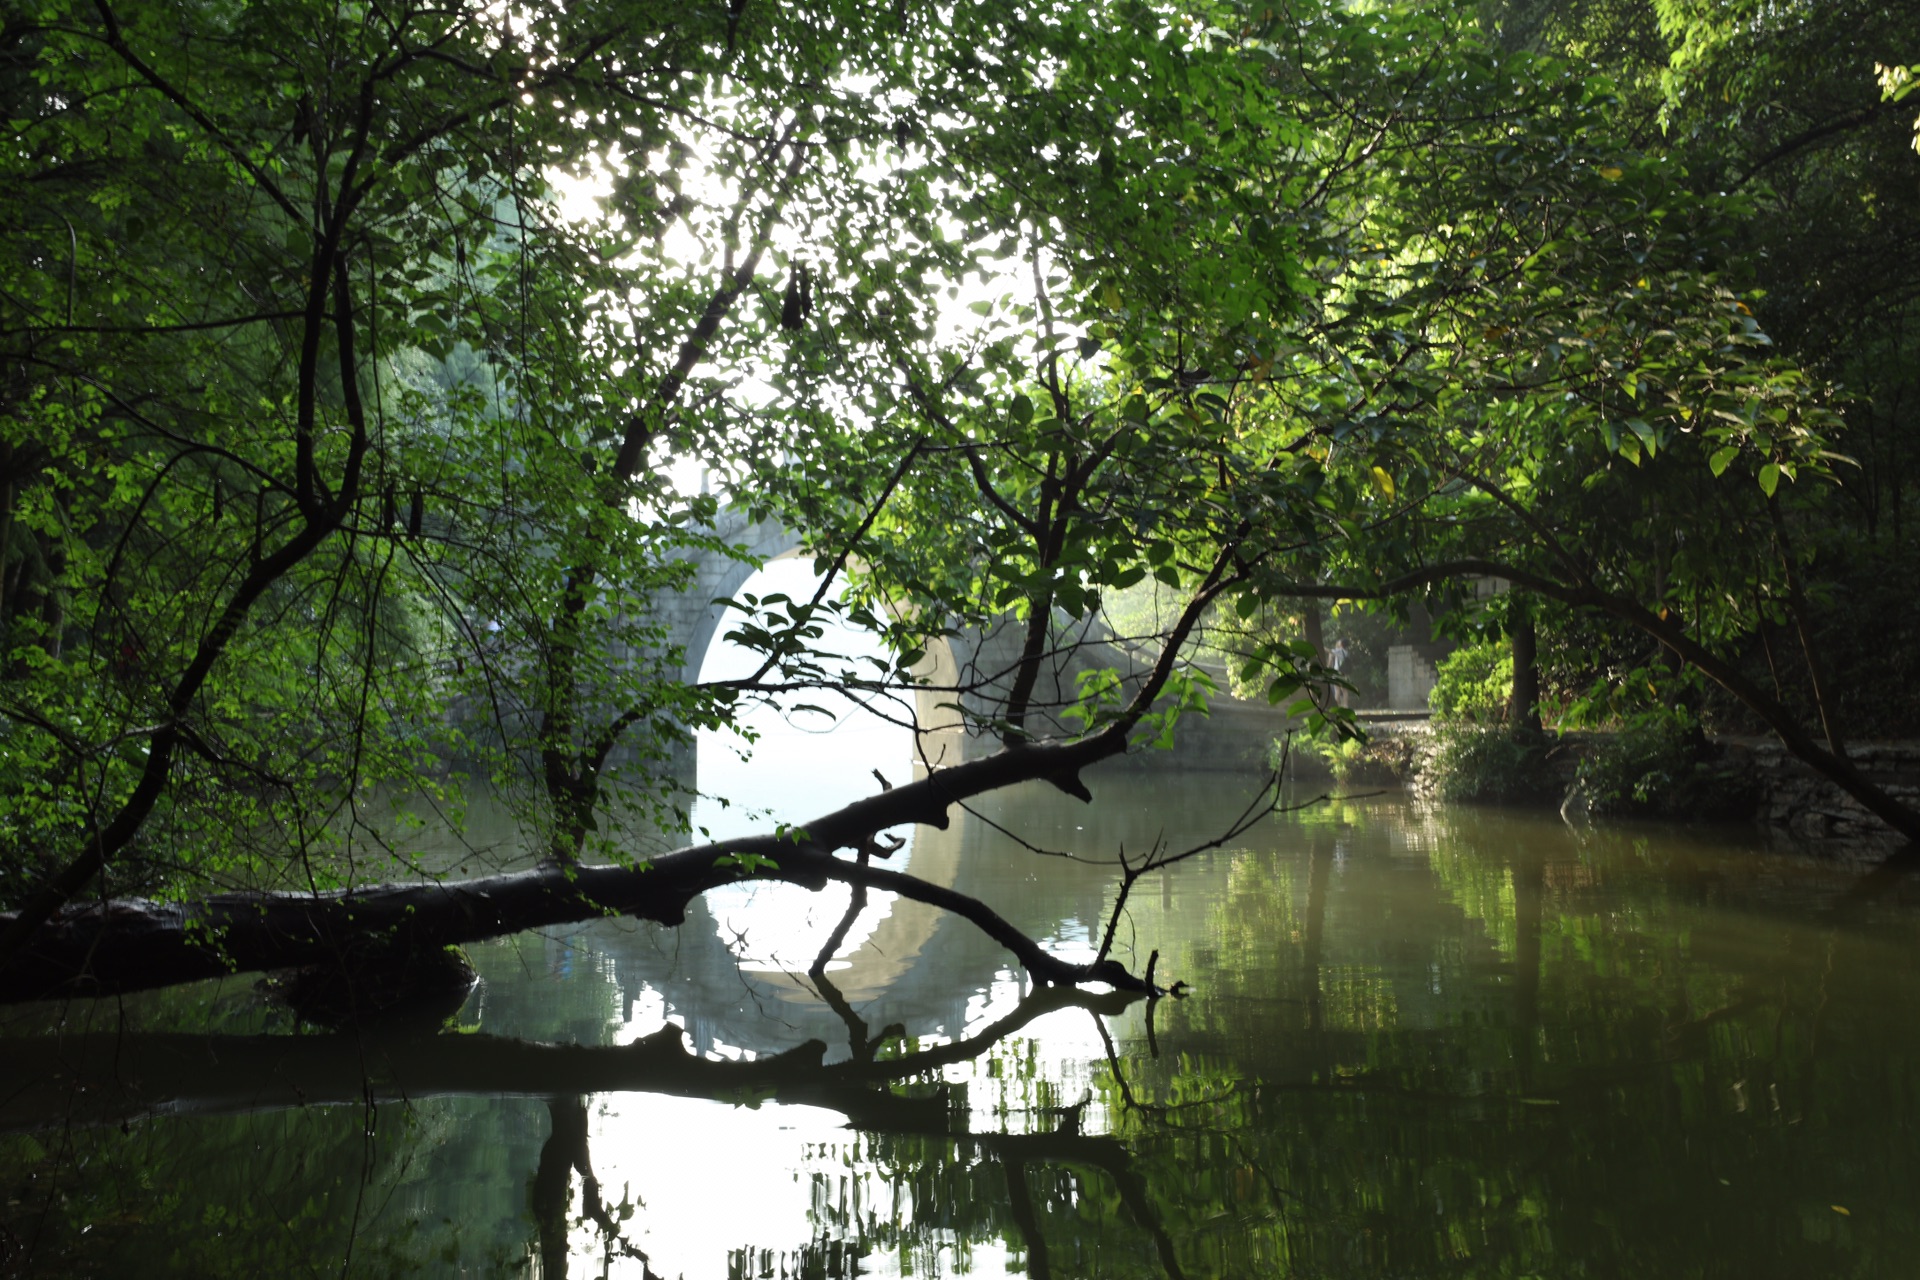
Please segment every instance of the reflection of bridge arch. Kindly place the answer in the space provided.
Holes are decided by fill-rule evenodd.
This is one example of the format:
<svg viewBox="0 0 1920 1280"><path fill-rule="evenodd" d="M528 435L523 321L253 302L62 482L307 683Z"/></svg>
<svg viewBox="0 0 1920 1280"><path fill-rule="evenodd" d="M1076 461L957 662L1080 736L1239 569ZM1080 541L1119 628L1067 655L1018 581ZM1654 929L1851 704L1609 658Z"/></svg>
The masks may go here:
<svg viewBox="0 0 1920 1280"><path fill-rule="evenodd" d="M662 1015L685 1026L693 1051L704 1054L722 1045L768 1054L810 1038L844 1047L847 1033L840 1017L802 973L811 956L792 957L793 969L782 972L742 965L729 947L714 906L698 898L679 929L593 926L592 948L610 953L610 973L630 1008L646 987L660 994ZM883 913L859 945L840 956L827 975L837 991L867 1022L871 1033L898 1021L917 1034L960 1034L971 1002L1009 964L1007 955L968 922L909 899L896 898L884 907L876 902L868 911ZM916 828L915 848L907 870L930 882L964 889L969 858L980 853L972 819L959 812L948 831Z"/></svg>
<svg viewBox="0 0 1920 1280"><path fill-rule="evenodd" d="M832 983L850 1003L861 1005L895 991L903 979L915 971L948 914L916 900L895 897L871 929L852 950L838 957L828 973ZM944 888L954 888L961 874L960 842L931 829L921 828L915 830L909 860L897 867L926 882ZM794 985L785 975L755 970L753 976L812 1001L812 993Z"/></svg>
<svg viewBox="0 0 1920 1280"><path fill-rule="evenodd" d="M1097 937L1111 904L1116 873L1100 863L1037 858L998 831L996 824L1021 829L1046 847L1109 858L1119 847L1138 848L1171 821L1180 829L1207 827L1226 805L1245 805L1245 784L1226 778L1200 784L1199 798L1169 806L1166 797L1148 794L1122 770L1101 769L1090 778L1099 802L1084 807L1043 785L1026 786L981 801L982 818L957 808L947 829L917 828L911 873L981 899L1030 936L1070 953ZM726 1045L767 1054L811 1038L844 1047L847 1035L840 1018L800 973L812 956L796 956L788 973L739 965L711 906L697 899L680 930L605 927L592 944L612 953L611 974L629 1003L645 989L659 994L659 1015L684 1024L698 1053ZM914 1035L959 1036L979 1009L979 998L1016 966L1004 948L966 919L903 898L886 905L872 932L828 973L833 985L873 1031L900 1022Z"/></svg>
<svg viewBox="0 0 1920 1280"><path fill-rule="evenodd" d="M477 997L491 1030L537 1039L617 1042L655 1029L663 1018L684 1025L697 1052L777 1052L816 1038L843 1055L848 1033L837 1012L800 977L812 953L785 956L792 974L742 968L715 906L697 897L679 928L614 918L551 931L477 959L488 978L501 971L513 979ZM1161 838L1180 843L1218 836L1223 815L1244 809L1259 779L1218 775L1184 779L1172 790L1144 785L1124 767L1104 766L1088 775L1096 802L1083 806L1042 783L1013 788L954 810L948 829L917 828L913 872L983 901L1029 937L1070 958L1088 958L1110 912L1117 876L1109 861L1121 848L1136 852ZM994 939L966 920L898 899L871 907L874 930L830 976L871 1033L898 1022L914 1035L957 1036L983 1011L982 997L1007 983L1015 962ZM1146 949L1173 941L1164 931L1138 936L1124 926L1116 954L1139 973ZM998 828L1015 829L1034 844L1097 861L1036 858ZM1158 913L1170 911L1171 882L1161 877L1136 892L1160 897ZM815 897L816 914L831 921L845 897ZM555 986L522 982L531 965L555 975ZM1217 855L1208 853L1193 866L1204 869Z"/></svg>

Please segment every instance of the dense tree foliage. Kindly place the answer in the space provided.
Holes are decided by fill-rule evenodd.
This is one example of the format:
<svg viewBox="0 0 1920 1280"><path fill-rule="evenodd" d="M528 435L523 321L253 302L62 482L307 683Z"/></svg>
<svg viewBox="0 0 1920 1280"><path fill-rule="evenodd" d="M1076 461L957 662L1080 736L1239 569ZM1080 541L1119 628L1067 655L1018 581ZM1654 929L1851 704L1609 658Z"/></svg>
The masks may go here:
<svg viewBox="0 0 1920 1280"><path fill-rule="evenodd" d="M1820 51L1815 23L1664 5L1417 7L1001 4L935 11L850 5L637 6L46 4L10 6L0 37L7 254L0 262L0 621L5 625L0 891L17 909L0 944L6 965L64 905L88 893L353 890L396 867L360 865L380 787L429 788L463 768L516 795L549 860L481 914L424 928L422 945L608 904L670 920L704 887L755 874L879 883L874 836L986 789L1041 776L1078 795L1081 768L1172 732L1210 690L1181 654L1206 617L1284 615L1308 599L1451 600L1498 576L1567 618L1595 616L1713 682L1899 830L1920 834L1920 816L1852 770L1818 635L1823 579L1903 547L1905 341L1863 284L1911 214L1890 165L1911 163L1902 113ZM928 649L1011 616L1010 659L938 688L1004 749L811 824L801 839L697 848L638 890L634 833L676 809L668 757L694 726L726 724L740 699L802 689L909 699ZM741 637L766 657L749 679L689 685L653 602L686 582L720 499L674 480L695 459L724 496L801 528L830 581L814 600L742 602ZM1153 578L1176 598L1142 673L1048 677L1110 594ZM1323 723L1338 721L1314 644L1271 631L1241 655L1237 680ZM362 900L320 899L243 965L285 962L330 945ZM811 646L832 610L885 633L893 662L846 673ZM1790 626L1805 652L1806 699L1755 672L1755 651ZM1821 524L1835 508L1857 512L1865 534L1835 543ZM52 949L89 958L101 914ZM1851 250L1794 229L1843 217ZM627 881L579 880L582 860L624 863ZM198 926L240 926L234 898Z"/></svg>
<svg viewBox="0 0 1920 1280"><path fill-rule="evenodd" d="M1801 643L1810 643L1829 673L1819 698L1808 681L1788 682L1782 697L1807 719L1819 719L1822 700L1857 734L1911 734L1917 710L1909 695L1917 622L1901 568L1912 552L1914 169L1911 112L1881 89L1874 67L1902 61L1917 14L1911 4L1694 4L1671 0L1565 6L1513 2L1490 7L1487 20L1512 42L1596 63L1620 86L1633 118L1647 120L1646 145L1685 167L1691 190L1730 193L1739 201L1729 236L1712 250L1716 271L1757 295L1756 310L1772 340L1797 364L1843 388L1835 407L1845 423L1836 483L1783 489L1781 533L1756 540L1772 558L1796 558L1806 564L1813 607L1793 606L1788 592L1767 602L1768 620L1749 627L1745 666L1764 681L1770 668L1799 668Z"/></svg>

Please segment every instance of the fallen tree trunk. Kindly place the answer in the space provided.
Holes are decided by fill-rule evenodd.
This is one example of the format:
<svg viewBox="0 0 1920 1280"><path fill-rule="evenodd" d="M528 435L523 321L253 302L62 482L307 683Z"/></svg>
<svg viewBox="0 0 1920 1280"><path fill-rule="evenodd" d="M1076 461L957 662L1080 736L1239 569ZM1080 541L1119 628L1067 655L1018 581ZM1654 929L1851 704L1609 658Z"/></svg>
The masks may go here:
<svg viewBox="0 0 1920 1280"><path fill-rule="evenodd" d="M950 804L1018 782L1043 779L1082 799L1091 799L1079 771L1125 749L1124 735L1108 731L1078 742L1024 745L945 769L857 802L779 836L756 836L685 848L632 867L542 867L461 881L386 884L331 893L250 893L219 895L180 904L125 898L66 908L32 930L0 973L0 1002L125 992L238 973L319 965L353 969L403 964L448 946L614 914L678 926L691 899L719 886L750 879L779 880L815 890L835 881L890 891L962 915L1010 951L1038 984L1049 985L1103 981L1122 989L1144 991L1148 985L1110 958L1087 966L1058 960L980 900L894 870L833 857L839 849L873 849L875 837L890 827L916 823L944 829Z"/></svg>
<svg viewBox="0 0 1920 1280"><path fill-rule="evenodd" d="M1015 743L990 756L934 770L925 777L860 800L790 831L685 848L636 866L582 867L569 862L475 880L380 885L329 893L263 893L218 895L174 905L132 898L61 907L89 879L61 872L58 893L36 893L20 913L0 913L0 1003L132 991L243 972L328 965L340 971L399 966L452 945L614 914L678 926L691 899L714 888L748 879L776 879L816 889L833 880L887 890L961 914L1011 951L1035 981L1044 985L1103 981L1123 990L1148 991L1151 986L1108 957L1083 966L1058 960L979 900L891 870L833 857L842 848L883 855L876 838L888 828L915 823L946 828L951 805L1018 783L1042 780L1085 802L1093 798L1079 774L1086 768L1127 751L1129 737L1167 685L1186 640L1229 576L1235 557L1225 548L1171 630L1151 673L1121 712L1098 731L1078 740ZM98 850L79 861L103 869Z"/></svg>

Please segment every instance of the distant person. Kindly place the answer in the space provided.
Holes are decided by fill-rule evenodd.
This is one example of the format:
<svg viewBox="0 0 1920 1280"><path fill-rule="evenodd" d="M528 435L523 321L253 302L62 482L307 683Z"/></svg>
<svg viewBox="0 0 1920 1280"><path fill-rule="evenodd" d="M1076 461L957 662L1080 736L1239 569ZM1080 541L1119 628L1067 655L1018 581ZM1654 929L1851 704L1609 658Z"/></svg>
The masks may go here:
<svg viewBox="0 0 1920 1280"><path fill-rule="evenodd" d="M1337 678L1342 674L1349 652L1344 638L1338 638L1329 655L1328 663ZM1351 692L1343 686L1335 685L1334 690L1335 704L1343 708L1349 706Z"/></svg>

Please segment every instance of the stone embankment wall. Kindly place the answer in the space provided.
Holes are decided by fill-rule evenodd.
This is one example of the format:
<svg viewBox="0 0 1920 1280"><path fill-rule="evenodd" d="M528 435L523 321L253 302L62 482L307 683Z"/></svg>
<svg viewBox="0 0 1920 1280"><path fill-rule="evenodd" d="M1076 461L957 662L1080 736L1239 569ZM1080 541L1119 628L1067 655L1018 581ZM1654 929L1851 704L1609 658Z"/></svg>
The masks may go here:
<svg viewBox="0 0 1920 1280"><path fill-rule="evenodd" d="M1716 742L1752 776L1759 797L1756 818L1805 840L1882 841L1894 835L1887 826L1835 785L1786 752L1777 742L1753 739L1723 739ZM1920 742L1850 744L1847 755L1871 780L1905 803L1920 805Z"/></svg>

